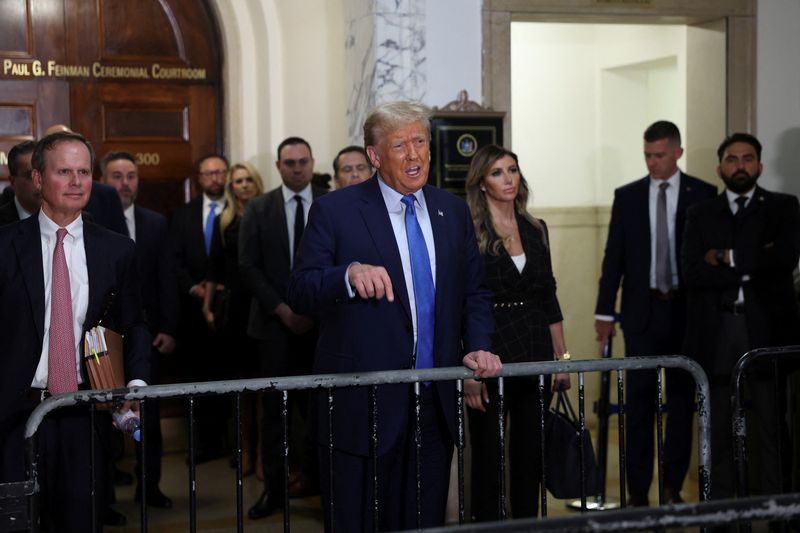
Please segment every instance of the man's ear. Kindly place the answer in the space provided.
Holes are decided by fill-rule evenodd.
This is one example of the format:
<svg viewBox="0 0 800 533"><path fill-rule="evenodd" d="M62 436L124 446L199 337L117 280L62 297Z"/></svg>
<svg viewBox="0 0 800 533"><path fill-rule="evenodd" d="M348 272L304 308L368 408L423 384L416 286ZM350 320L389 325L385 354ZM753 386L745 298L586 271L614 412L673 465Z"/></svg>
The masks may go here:
<svg viewBox="0 0 800 533"><path fill-rule="evenodd" d="M42 187L42 177L41 173L37 170L33 169L31 173L31 178L37 191L41 191Z"/></svg>
<svg viewBox="0 0 800 533"><path fill-rule="evenodd" d="M380 169L380 158L373 146L367 146L366 149L368 155L373 167L376 169Z"/></svg>

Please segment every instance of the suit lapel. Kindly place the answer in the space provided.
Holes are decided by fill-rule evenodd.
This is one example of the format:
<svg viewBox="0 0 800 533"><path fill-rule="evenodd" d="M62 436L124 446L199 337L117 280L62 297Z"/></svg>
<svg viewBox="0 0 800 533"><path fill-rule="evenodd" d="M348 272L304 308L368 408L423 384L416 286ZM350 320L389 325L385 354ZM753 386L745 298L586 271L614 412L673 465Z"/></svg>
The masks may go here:
<svg viewBox="0 0 800 533"><path fill-rule="evenodd" d="M449 264L449 255L445 245L449 236L447 234L447 227L445 223L445 212L439 205L435 194L426 194L431 191L431 186L426 186L423 190L425 193L425 199L433 236L436 260L435 299L435 308L436 324L442 324L447 322L440 316L445 307L443 300L445 291L444 288L446 282L445 274L452 271Z"/></svg>
<svg viewBox="0 0 800 533"><path fill-rule="evenodd" d="M288 267L291 263L289 249L288 229L286 218L285 205L282 188L278 187L272 191L270 200L272 204L269 208L268 214L270 212L272 219L269 226L276 229L280 238L280 251L282 255L282 261Z"/></svg>
<svg viewBox="0 0 800 533"><path fill-rule="evenodd" d="M38 215L36 213L28 219L19 223L17 236L15 237L14 244L19 260L34 317L35 325L41 343L43 340L45 307L44 281L41 236L39 232Z"/></svg>
<svg viewBox="0 0 800 533"><path fill-rule="evenodd" d="M405 283L405 278L399 251L392 226L378 182L377 178L372 178L363 189L361 212L365 225L372 239L392 282L395 297L401 304L407 316L411 319L410 303L408 297L408 289ZM385 243L393 243L389 247Z"/></svg>

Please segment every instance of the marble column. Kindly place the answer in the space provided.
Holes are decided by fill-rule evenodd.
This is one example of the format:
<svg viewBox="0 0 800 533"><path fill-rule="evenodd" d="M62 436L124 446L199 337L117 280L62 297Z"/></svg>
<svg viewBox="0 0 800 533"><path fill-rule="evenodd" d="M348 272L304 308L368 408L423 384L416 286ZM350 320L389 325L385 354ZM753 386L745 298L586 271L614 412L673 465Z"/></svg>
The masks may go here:
<svg viewBox="0 0 800 533"><path fill-rule="evenodd" d="M367 112L376 105L388 101L405 99L410 100L424 100L426 87L425 7L425 0L352 0L345 3L347 28L346 43L346 64L348 84L348 103L347 114L348 138L355 144L362 144L362 125Z"/></svg>

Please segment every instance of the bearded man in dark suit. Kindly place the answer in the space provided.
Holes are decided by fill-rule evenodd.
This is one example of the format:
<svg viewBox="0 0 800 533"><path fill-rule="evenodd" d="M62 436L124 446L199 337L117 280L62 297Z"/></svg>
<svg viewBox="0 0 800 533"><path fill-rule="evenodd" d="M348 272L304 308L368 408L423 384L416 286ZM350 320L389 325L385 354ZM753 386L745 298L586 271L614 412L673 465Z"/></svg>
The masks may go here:
<svg viewBox="0 0 800 533"><path fill-rule="evenodd" d="M756 183L764 167L761 162L762 146L754 136L746 133L734 133L723 141L718 149L719 165L716 171L727 187L722 195L689 209L682 252L682 261L688 292L688 318L684 351L699 361L709 376L711 397L712 498L726 498L734 496L733 437L731 433L730 381L733 368L739 358L750 349L797 344L800 333L800 321L794 295L792 274L800 256L800 214L797 197L761 189ZM783 409L782 402L775 403L775 391L768 370L756 368L747 379L747 392L753 404L757 452L749 454L758 458L760 494L782 493L782 472L778 472L778 440L785 435L786 428L775 426L776 412Z"/></svg>

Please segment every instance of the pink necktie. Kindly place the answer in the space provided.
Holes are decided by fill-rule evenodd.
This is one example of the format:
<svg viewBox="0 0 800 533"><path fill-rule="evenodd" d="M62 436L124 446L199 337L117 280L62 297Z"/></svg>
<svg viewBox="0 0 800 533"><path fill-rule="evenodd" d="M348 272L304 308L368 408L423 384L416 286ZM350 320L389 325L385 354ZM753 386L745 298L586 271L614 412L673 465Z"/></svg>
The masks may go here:
<svg viewBox="0 0 800 533"><path fill-rule="evenodd" d="M51 394L56 394L77 391L76 344L74 339L73 318L69 273L66 261L63 242L68 232L65 228L58 228L57 233L57 240L53 255L52 276L51 307L51 315L49 331L48 375L48 389Z"/></svg>

